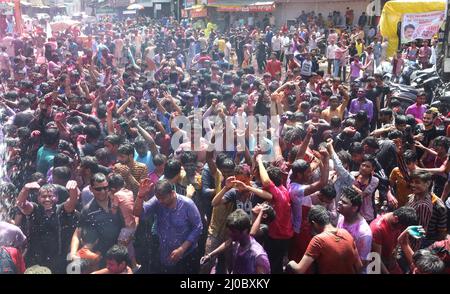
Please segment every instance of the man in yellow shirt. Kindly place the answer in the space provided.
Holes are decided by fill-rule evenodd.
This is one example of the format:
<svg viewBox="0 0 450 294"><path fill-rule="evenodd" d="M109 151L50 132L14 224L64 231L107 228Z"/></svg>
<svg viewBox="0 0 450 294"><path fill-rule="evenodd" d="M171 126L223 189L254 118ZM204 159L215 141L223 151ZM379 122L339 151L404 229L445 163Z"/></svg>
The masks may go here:
<svg viewBox="0 0 450 294"><path fill-rule="evenodd" d="M343 98L342 103L340 104L337 96L331 96L329 100L329 106L321 112L321 118L325 120L329 123L330 123L332 117L336 116L340 118L342 121L344 113L349 101L349 96L348 91L344 89L342 85L340 85L338 89L339 89L339 92Z"/></svg>
<svg viewBox="0 0 450 294"><path fill-rule="evenodd" d="M364 43L363 39L357 39L356 43L356 47L358 56L361 56L364 50Z"/></svg>

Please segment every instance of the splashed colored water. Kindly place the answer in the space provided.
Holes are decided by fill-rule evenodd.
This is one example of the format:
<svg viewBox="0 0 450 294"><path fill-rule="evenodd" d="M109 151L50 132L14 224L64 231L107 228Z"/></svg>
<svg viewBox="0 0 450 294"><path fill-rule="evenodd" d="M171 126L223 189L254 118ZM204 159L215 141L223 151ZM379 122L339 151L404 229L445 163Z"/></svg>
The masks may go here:
<svg viewBox="0 0 450 294"><path fill-rule="evenodd" d="M13 204L9 201L9 197L7 197L6 192L6 186L9 181L7 174L7 166L6 164L7 160L6 155L7 157L7 147L3 131L4 124L3 121L0 125L0 221L3 221L7 219L6 215L7 216L12 208ZM0 117L4 117L3 116L4 109L0 108Z"/></svg>

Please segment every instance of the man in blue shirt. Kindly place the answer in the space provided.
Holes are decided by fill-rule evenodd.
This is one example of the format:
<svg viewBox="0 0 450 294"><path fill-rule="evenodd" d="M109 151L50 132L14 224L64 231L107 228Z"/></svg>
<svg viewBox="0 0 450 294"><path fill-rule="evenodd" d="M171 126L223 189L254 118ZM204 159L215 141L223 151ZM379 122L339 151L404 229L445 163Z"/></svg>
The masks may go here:
<svg viewBox="0 0 450 294"><path fill-rule="evenodd" d="M44 131L43 137L44 145L38 150L37 155L37 166L36 170L44 175L46 175L48 171L53 164L53 159L56 154L58 154L57 148L59 141L59 133L58 129L54 128L49 128Z"/></svg>
<svg viewBox="0 0 450 294"><path fill-rule="evenodd" d="M161 267L160 273L179 274L193 274L198 273L199 267L199 256L197 250L197 243L203 228L202 222L199 211L192 200L175 192L171 183L167 180L160 180L156 185L155 192L155 196L144 204L144 198L147 197L153 186L149 179L145 179L141 183L134 209L134 215L143 218L148 218L155 214L157 225L156 229L159 239L159 244Z"/></svg>

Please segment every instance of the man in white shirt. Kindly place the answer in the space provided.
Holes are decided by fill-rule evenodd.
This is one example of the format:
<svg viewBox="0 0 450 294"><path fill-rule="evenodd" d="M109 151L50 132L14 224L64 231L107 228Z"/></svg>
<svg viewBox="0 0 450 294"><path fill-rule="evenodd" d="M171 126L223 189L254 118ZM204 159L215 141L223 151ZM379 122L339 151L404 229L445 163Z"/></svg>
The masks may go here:
<svg viewBox="0 0 450 294"><path fill-rule="evenodd" d="M225 44L224 55L224 59L228 62L230 62L230 58L232 49L232 46L228 38L225 38L226 43Z"/></svg>
<svg viewBox="0 0 450 294"><path fill-rule="evenodd" d="M306 53L305 55L306 59L304 59L301 65L300 73L303 79L307 81L309 81L309 80L312 75L312 67L313 67L311 59L311 55L310 53Z"/></svg>
<svg viewBox="0 0 450 294"><path fill-rule="evenodd" d="M318 48L317 44L316 33L311 33L311 35L309 39L308 47L308 51L311 52L311 51L316 49Z"/></svg>
<svg viewBox="0 0 450 294"><path fill-rule="evenodd" d="M436 65L437 55L437 41L436 39L432 39L431 42L432 43L431 50L431 54L429 62L432 65Z"/></svg>
<svg viewBox="0 0 450 294"><path fill-rule="evenodd" d="M335 39L331 39L326 51L326 54L328 62L328 66L327 71L328 75L331 75L331 69L332 65L334 62L335 58L335 54L336 50L338 47L335 43Z"/></svg>
<svg viewBox="0 0 450 294"><path fill-rule="evenodd" d="M275 36L272 37L272 52L275 53L277 60L280 60L282 45L283 38L282 37L279 31L278 31Z"/></svg>
<svg viewBox="0 0 450 294"><path fill-rule="evenodd" d="M283 57L280 59L284 60L285 64L285 68L287 71L288 61L287 56L291 53L292 43L291 37L286 34L288 33L284 33L284 35L282 38L283 53Z"/></svg>

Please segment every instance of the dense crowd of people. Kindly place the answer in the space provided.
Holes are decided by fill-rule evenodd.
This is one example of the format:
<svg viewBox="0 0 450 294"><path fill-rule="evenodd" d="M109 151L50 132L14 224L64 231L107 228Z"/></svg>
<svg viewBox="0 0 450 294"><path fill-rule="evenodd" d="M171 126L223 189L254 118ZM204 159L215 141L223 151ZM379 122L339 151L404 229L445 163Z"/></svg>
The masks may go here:
<svg viewBox="0 0 450 294"><path fill-rule="evenodd" d="M313 13L301 13L296 27L238 26L223 32L216 31L213 24L197 29L190 20L136 18L123 21L106 20L80 27L76 26L48 35L44 28L37 26L23 36L7 33L0 42L2 143L4 147L1 162L3 168L0 199L0 273L72 273L117 274L122 273L221 274L318 273L323 274L378 273L449 273L450 240L448 236L450 131L444 113L430 106L425 93L419 93L414 104L404 110L377 69L384 60L393 64L393 80L400 76L406 60L418 62L424 69L436 64L436 40L408 44L391 59L386 56L387 43L363 14L354 28L353 12L349 8L345 14L335 12L326 19Z"/></svg>

